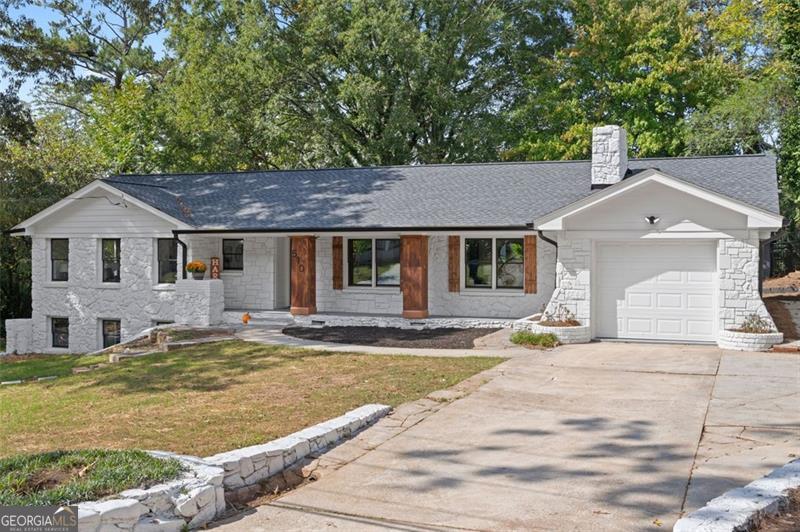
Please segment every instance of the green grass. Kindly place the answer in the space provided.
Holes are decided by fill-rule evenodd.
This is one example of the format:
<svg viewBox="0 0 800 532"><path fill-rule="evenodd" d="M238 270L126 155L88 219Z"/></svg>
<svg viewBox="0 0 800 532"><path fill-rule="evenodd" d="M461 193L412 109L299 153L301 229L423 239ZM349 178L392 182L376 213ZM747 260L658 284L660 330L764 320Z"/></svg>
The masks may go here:
<svg viewBox="0 0 800 532"><path fill-rule="evenodd" d="M86 366L107 361L107 356L99 355L28 355L24 356L13 356L0 358L0 381L25 380L37 377L56 376L60 377L70 375L74 367Z"/></svg>
<svg viewBox="0 0 800 532"><path fill-rule="evenodd" d="M430 392L451 386L504 360L500 358L477 357L451 358L373 355L316 351L235 341L227 341L131 359L93 371L45 382L0 387L0 457L20 452L42 452L57 449L101 448L118 449L157 449L204 456L281 437L368 403L396 405L424 397Z"/></svg>
<svg viewBox="0 0 800 532"><path fill-rule="evenodd" d="M510 340L516 344L526 346L534 346L548 348L552 348L559 345L558 339L554 334L548 333L535 333L528 331L517 331L511 335Z"/></svg>
<svg viewBox="0 0 800 532"><path fill-rule="evenodd" d="M138 450L119 451L98 450L60 451L29 455L18 455L0 460L0 505L60 505L98 499L130 488L146 488L159 482L177 478L182 468L181 463L174 459L162 460Z"/></svg>

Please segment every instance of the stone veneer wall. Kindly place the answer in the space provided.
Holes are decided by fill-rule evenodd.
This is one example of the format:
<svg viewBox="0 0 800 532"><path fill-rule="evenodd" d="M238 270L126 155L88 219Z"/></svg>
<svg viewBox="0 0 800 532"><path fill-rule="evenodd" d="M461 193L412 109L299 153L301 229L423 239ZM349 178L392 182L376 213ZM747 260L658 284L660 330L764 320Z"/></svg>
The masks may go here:
<svg viewBox="0 0 800 532"><path fill-rule="evenodd" d="M246 236L244 240L244 263L242 271L223 272L225 308L254 310L275 309L274 278L276 267L276 238L268 236ZM210 278L210 257L219 257L222 261L222 237L195 236L185 239L189 245L190 260L201 260L209 266L205 279Z"/></svg>
<svg viewBox="0 0 800 532"><path fill-rule="evenodd" d="M499 318L521 318L541 311L550 298L555 285L555 247L539 238L537 244L537 292L533 294L525 294L521 291L488 290L483 292L448 292L448 235L436 235L429 238L429 309L432 316L453 316ZM462 279L465 272L461 272Z"/></svg>
<svg viewBox="0 0 800 532"><path fill-rule="evenodd" d="M153 321L172 321L174 317L174 286L156 290L153 281L155 238L122 238L121 243L121 283L101 283L98 271L99 240L94 238L70 238L69 253L69 281L65 283L52 283L48 277L47 252L48 238L32 237L32 350L39 352L65 352L51 347L50 317L69 317L69 352L91 352L101 347L100 319L121 319L122 341L153 325Z"/></svg>
<svg viewBox="0 0 800 532"><path fill-rule="evenodd" d="M768 321L775 328L774 323L765 306L760 296L759 289L759 243L757 239L742 240L732 239L720 239L717 245L719 297L719 329L723 330L739 327L747 316L755 313Z"/></svg>
<svg viewBox="0 0 800 532"><path fill-rule="evenodd" d="M332 237L321 237L316 240L316 302L318 312L342 312L388 314L402 314L402 297L399 287L347 287L347 272L344 270L344 282L345 286L343 290L333 290L332 283Z"/></svg>
<svg viewBox="0 0 800 532"><path fill-rule="evenodd" d="M224 302L223 281L219 279L194 280L190 279L176 281L175 308L175 323L192 326L206 326L217 325L223 322Z"/></svg>
<svg viewBox="0 0 800 532"><path fill-rule="evenodd" d="M590 325L591 311L591 291L592 241L588 239L568 240L559 238L558 257L556 268L556 287L545 310L550 313L556 312L560 306L566 307L584 327Z"/></svg>
<svg viewBox="0 0 800 532"><path fill-rule="evenodd" d="M592 184L603 185L608 185L616 183L622 180L628 167L627 146L627 135L624 128L609 125L592 128L592 151L591 168Z"/></svg>

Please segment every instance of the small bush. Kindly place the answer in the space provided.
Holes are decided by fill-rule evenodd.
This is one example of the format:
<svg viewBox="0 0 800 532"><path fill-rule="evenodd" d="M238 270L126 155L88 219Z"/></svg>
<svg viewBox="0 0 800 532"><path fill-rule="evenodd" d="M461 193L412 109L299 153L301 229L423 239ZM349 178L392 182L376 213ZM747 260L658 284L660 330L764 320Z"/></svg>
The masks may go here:
<svg viewBox="0 0 800 532"><path fill-rule="evenodd" d="M764 334L773 332L771 323L766 319L754 313L746 317L740 328L736 329L737 332L752 333Z"/></svg>
<svg viewBox="0 0 800 532"><path fill-rule="evenodd" d="M80 450L76 451L58 451L29 455L20 455L0 459L0 505L59 505L99 499L132 488L146 488L161 482L176 478L182 470L182 464L174 459L160 459L138 450Z"/></svg>
<svg viewBox="0 0 800 532"><path fill-rule="evenodd" d="M535 333L528 331L517 331L512 334L510 340L516 344L526 346L535 346L547 348L551 348L556 347L559 343L558 339L553 333Z"/></svg>
<svg viewBox="0 0 800 532"><path fill-rule="evenodd" d="M559 305L554 312L544 312L540 321L540 324L544 326L555 327L579 326L580 323L569 309L562 305Z"/></svg>

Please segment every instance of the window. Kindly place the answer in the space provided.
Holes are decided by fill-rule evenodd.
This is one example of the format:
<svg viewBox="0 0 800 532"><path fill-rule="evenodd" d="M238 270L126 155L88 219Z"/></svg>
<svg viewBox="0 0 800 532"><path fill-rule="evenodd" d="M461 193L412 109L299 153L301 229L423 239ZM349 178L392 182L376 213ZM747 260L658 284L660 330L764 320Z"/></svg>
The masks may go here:
<svg viewBox="0 0 800 532"><path fill-rule="evenodd" d="M400 239L378 239L375 241L376 257L376 285L381 286L400 286Z"/></svg>
<svg viewBox="0 0 800 532"><path fill-rule="evenodd" d="M348 286L400 286L400 239L348 239Z"/></svg>
<svg viewBox="0 0 800 532"><path fill-rule="evenodd" d="M465 284L467 288L492 288L492 239L468 239L465 239Z"/></svg>
<svg viewBox="0 0 800 532"><path fill-rule="evenodd" d="M223 271L243 271L243 239L223 239Z"/></svg>
<svg viewBox="0 0 800 532"><path fill-rule="evenodd" d="M466 238L464 247L465 288L490 289L522 289L524 285L524 244L523 239L511 238Z"/></svg>
<svg viewBox="0 0 800 532"><path fill-rule="evenodd" d="M121 324L120 320L102 320L101 322L103 349L120 343L121 339Z"/></svg>
<svg viewBox="0 0 800 532"><path fill-rule="evenodd" d="M157 252L158 260L158 283L175 283L177 278L177 242L173 239L158 239L158 248Z"/></svg>
<svg viewBox="0 0 800 532"><path fill-rule="evenodd" d="M160 321L156 320L155 322L154 320L154 326L159 326L172 324L175 322L171 321Z"/></svg>
<svg viewBox="0 0 800 532"><path fill-rule="evenodd" d="M57 318L53 317L51 321L52 347L57 348L69 348L69 320L66 318Z"/></svg>
<svg viewBox="0 0 800 532"><path fill-rule="evenodd" d="M120 247L121 243L120 239L101 239L102 271L102 282L115 283L120 283Z"/></svg>
<svg viewBox="0 0 800 532"><path fill-rule="evenodd" d="M351 286L372 286L372 239L348 239L348 284Z"/></svg>
<svg viewBox="0 0 800 532"><path fill-rule="evenodd" d="M69 239L51 239L50 244L51 266L51 281L68 281L69 249Z"/></svg>
<svg viewBox="0 0 800 532"><path fill-rule="evenodd" d="M521 289L524 285L524 268L523 239L496 239L496 288L501 289Z"/></svg>

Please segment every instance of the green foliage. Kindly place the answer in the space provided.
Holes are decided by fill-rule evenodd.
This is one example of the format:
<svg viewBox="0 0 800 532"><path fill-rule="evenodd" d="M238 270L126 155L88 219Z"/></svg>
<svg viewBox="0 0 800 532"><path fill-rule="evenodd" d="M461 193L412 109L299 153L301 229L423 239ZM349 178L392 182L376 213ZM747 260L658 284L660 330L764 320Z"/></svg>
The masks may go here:
<svg viewBox="0 0 800 532"><path fill-rule="evenodd" d="M0 381L19 380L26 380L50 376L63 377L72 375L72 368L107 362L107 355L31 355L23 357L16 357L0 358Z"/></svg>
<svg viewBox="0 0 800 532"><path fill-rule="evenodd" d="M701 44L703 17L684 0L649 1L645 0L603 0L595 2L569 2L570 43L544 64L544 68L525 79L528 95L512 113L516 127L526 132L521 142L504 154L507 159L573 159L590 157L591 127L611 123L623 125L628 133L630 152L636 156L675 156L684 151L683 123L691 111L714 100L731 78L733 67L726 65L717 53L704 53Z"/></svg>
<svg viewBox="0 0 800 532"><path fill-rule="evenodd" d="M108 450L84 450L80 451L57 451L32 455L20 455L0 459L0 505L62 505L97 499L133 488L145 488L160 482L177 478L183 467L176 459L159 459L139 450L112 451ZM59 481L51 488L48 480Z"/></svg>
<svg viewBox="0 0 800 532"><path fill-rule="evenodd" d="M515 331L510 338L511 342L519 345L528 346L537 346L547 348L552 348L558 346L559 344L558 338L552 333L535 333L528 331Z"/></svg>

